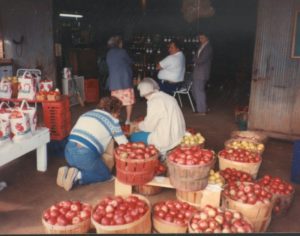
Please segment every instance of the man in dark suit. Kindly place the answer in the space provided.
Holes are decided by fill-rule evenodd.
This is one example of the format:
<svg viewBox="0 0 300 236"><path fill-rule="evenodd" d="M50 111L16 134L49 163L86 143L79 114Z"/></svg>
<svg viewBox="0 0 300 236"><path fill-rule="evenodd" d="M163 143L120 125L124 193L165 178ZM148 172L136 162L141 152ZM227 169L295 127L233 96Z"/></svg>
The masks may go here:
<svg viewBox="0 0 300 236"><path fill-rule="evenodd" d="M206 115L207 110L206 99L205 86L207 82L209 79L213 52L212 47L206 34L201 32L198 35L200 46L194 57L194 61L193 80L192 92L194 99L196 103L196 113L199 115Z"/></svg>

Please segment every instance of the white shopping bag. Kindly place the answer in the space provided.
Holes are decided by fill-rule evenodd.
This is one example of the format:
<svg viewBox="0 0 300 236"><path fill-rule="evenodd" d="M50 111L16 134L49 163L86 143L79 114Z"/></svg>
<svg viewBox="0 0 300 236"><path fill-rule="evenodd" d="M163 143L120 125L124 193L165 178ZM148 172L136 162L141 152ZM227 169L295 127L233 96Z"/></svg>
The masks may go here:
<svg viewBox="0 0 300 236"><path fill-rule="evenodd" d="M0 119L5 120L9 120L10 118L11 113L12 109L11 108L8 104L9 103L3 102L1 102L0 105Z"/></svg>
<svg viewBox="0 0 300 236"><path fill-rule="evenodd" d="M18 99L23 99L34 100L36 95L36 86L37 82L36 80L36 76L32 76L32 74L28 72L25 72L22 76L18 78L19 85L18 94Z"/></svg>
<svg viewBox="0 0 300 236"><path fill-rule="evenodd" d="M26 114L19 108L15 108L12 112L10 117L11 131L13 135L13 141L16 142L20 141L26 138L32 137L32 134L30 126L30 122L28 114Z"/></svg>
<svg viewBox="0 0 300 236"><path fill-rule="evenodd" d="M3 80L0 80L0 98L9 98L7 99L11 98L12 94L12 89L11 82L5 79L1 79Z"/></svg>
<svg viewBox="0 0 300 236"><path fill-rule="evenodd" d="M53 81L51 80L42 80L41 82L40 80L39 87L39 91L44 91L48 92L53 90Z"/></svg>
<svg viewBox="0 0 300 236"><path fill-rule="evenodd" d="M37 111L36 107L30 107L27 101L25 100L23 100L21 104L20 108L24 113L28 115L29 118L31 131L34 133L36 131L37 121Z"/></svg>
<svg viewBox="0 0 300 236"><path fill-rule="evenodd" d="M4 120L0 119L0 146L2 146L4 144L11 142L11 141L10 134L11 136L10 121L8 120Z"/></svg>

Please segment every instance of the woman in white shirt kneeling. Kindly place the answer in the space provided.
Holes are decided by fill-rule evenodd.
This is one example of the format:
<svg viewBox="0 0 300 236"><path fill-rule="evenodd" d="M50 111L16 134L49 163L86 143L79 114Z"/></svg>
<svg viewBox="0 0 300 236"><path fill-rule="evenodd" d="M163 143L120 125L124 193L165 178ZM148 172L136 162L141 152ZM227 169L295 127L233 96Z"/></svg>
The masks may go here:
<svg viewBox="0 0 300 236"><path fill-rule="evenodd" d="M149 78L145 78L139 83L138 88L141 97L145 97L147 101L147 113L144 120L137 124L138 128L140 131L132 134L130 138L130 142L143 142L146 144L153 144L160 152L163 155L170 150L179 144L186 131L186 126L183 114L175 98L159 90L159 86L153 79Z"/></svg>

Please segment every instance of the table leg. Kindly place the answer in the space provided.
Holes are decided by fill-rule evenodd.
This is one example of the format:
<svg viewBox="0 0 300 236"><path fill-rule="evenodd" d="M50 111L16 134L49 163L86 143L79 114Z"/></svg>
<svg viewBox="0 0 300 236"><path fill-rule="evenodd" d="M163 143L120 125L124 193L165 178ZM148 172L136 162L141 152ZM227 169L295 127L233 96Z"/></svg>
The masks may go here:
<svg viewBox="0 0 300 236"><path fill-rule="evenodd" d="M36 152L37 158L37 169L38 171L42 171L43 172L47 170L47 145L45 144L37 148L37 154Z"/></svg>

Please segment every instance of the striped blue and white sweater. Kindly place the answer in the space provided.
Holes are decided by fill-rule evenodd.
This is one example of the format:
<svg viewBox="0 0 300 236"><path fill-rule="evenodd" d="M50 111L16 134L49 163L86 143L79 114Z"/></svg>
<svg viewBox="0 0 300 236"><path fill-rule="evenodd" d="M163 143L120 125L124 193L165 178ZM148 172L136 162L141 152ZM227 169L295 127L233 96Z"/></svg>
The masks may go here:
<svg viewBox="0 0 300 236"><path fill-rule="evenodd" d="M99 156L103 154L112 138L119 144L127 143L128 141L126 137L123 133L118 119L114 118L111 114L102 110L95 109L85 113L81 115L70 133L69 140L80 144L90 149L95 152L99 153Z"/></svg>

